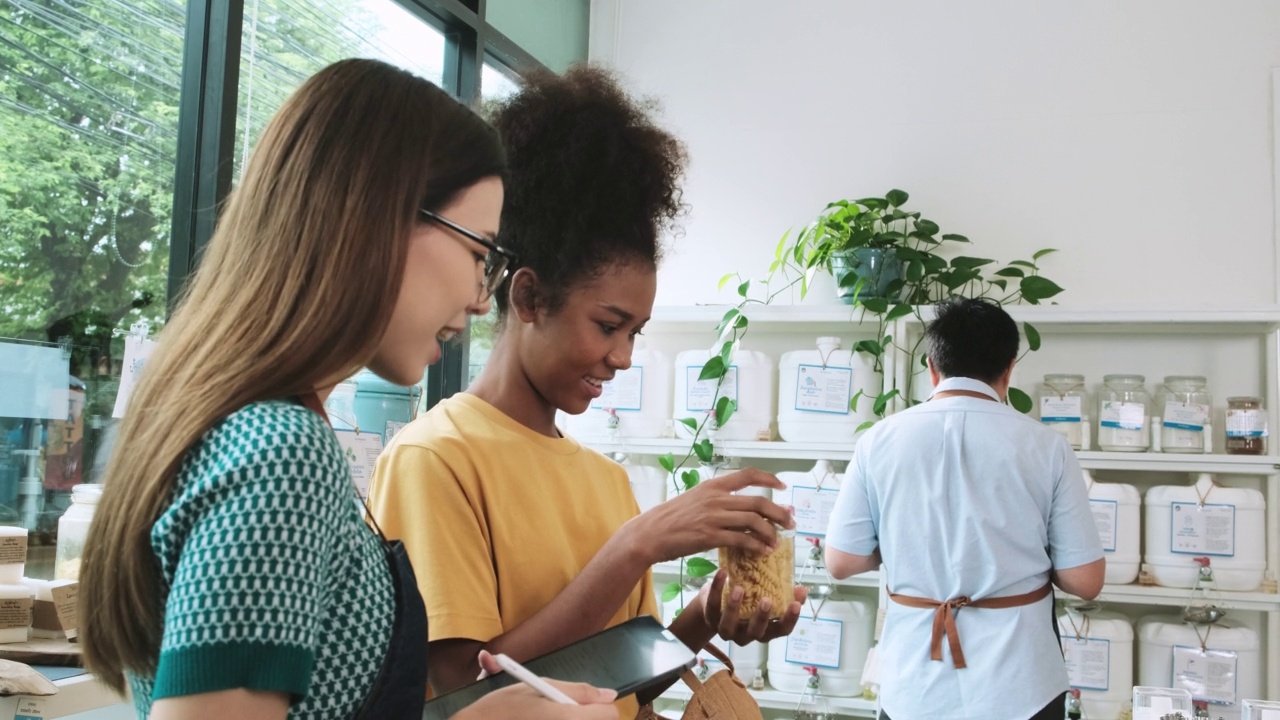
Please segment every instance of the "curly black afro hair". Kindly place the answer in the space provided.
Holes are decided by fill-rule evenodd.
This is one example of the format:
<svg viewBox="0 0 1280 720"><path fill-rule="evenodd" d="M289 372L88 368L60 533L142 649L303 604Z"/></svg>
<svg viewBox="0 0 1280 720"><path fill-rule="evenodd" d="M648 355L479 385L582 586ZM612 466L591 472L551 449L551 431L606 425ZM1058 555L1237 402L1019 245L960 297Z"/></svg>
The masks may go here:
<svg viewBox="0 0 1280 720"><path fill-rule="evenodd" d="M684 211L679 183L686 163L685 149L675 137L655 125L650 117L655 103L630 98L609 70L578 64L561 76L542 71L526 76L522 89L493 110L492 121L503 139L510 165L498 242L519 253L519 265L534 270L539 278L539 303L557 310L572 286L595 277L616 263L639 263L655 269L661 256L660 237ZM506 285L495 295L501 315L510 305Z"/></svg>

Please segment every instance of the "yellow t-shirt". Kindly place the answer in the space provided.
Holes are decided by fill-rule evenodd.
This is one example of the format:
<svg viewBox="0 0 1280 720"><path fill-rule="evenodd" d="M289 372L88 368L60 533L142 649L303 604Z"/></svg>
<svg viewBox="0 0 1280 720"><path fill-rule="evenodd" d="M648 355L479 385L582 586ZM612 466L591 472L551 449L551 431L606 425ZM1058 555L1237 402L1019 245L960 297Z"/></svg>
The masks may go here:
<svg viewBox="0 0 1280 720"><path fill-rule="evenodd" d="M563 591L622 524L639 513L623 467L569 438L551 438L534 432L473 395L461 393L445 400L401 430L380 456L369 491L369 506L386 536L403 540L428 611L429 640L463 638L486 642L525 622ZM610 627L643 614L659 616L649 570L609 622ZM634 717L638 709L633 696L618 703L622 718Z"/></svg>

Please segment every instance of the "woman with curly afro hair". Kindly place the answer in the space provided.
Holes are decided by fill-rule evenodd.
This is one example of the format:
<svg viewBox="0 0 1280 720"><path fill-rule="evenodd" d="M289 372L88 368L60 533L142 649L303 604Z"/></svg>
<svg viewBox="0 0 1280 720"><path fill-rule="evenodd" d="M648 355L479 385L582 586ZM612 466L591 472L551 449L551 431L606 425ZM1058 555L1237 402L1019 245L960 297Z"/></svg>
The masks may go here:
<svg viewBox="0 0 1280 720"><path fill-rule="evenodd" d="M643 614L657 616L650 567L658 563L726 545L760 553L776 542L775 524L791 527L789 511L761 497L733 494L746 487L784 488L773 475L749 469L706 482L640 515L623 467L565 436L555 427L555 412L583 413L614 374L629 367L634 340L652 314L662 234L683 210L679 183L686 159L681 143L652 122L650 105L631 100L608 71L579 65L561 77L546 73L527 78L523 89L499 106L494 118L508 154L509 175L498 243L519 256L514 269L498 292L499 334L485 369L468 390L444 401L400 432L380 460L369 498L380 525L407 545L428 607L433 689L445 692L475 680L479 651L502 652L523 661ZM717 601L726 580L722 571L671 625L671 631L696 650L717 634L734 642L765 641L789 632L798 618L803 590L778 621L770 622L767 604L751 618L739 618L736 589L723 613ZM618 704L623 717L633 717L639 707L634 697Z"/></svg>

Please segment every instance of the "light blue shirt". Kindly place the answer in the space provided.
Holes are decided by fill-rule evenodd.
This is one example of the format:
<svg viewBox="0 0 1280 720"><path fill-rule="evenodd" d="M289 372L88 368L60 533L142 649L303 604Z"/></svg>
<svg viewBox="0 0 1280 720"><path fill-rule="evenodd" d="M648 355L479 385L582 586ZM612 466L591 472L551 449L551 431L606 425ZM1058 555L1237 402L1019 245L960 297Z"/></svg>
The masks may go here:
<svg viewBox="0 0 1280 720"><path fill-rule="evenodd" d="M1065 569L1087 564L1103 557L1079 464L1063 436L1001 403L975 397L959 396L931 400L881 421L860 439L843 481L826 537L831 548L867 557L879 546L889 591L941 601L962 596L979 599L1028 593L1045 585L1053 568ZM933 610L906 607L890 601L880 646L881 706L894 720L978 720L1030 718L1069 687L1050 596L1030 605L1008 609L960 609L956 622L968 668L956 670L944 640L942 663L929 660ZM934 391L967 390L998 399L992 387L970 378L944 379Z"/></svg>

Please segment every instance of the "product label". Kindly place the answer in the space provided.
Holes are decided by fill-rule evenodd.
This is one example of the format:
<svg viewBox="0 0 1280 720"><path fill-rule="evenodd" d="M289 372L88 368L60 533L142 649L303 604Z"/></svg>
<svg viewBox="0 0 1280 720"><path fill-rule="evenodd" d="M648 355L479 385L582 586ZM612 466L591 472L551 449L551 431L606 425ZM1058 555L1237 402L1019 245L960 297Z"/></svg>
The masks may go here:
<svg viewBox="0 0 1280 720"><path fill-rule="evenodd" d="M796 525L795 532L800 535L825 536L838 496L838 489L818 489L817 487L796 485L792 489L792 500Z"/></svg>
<svg viewBox="0 0 1280 720"><path fill-rule="evenodd" d="M112 415L115 418L122 418L134 388L146 363L156 347L156 342L142 338L133 333L125 337L125 351L122 365L121 376Z"/></svg>
<svg viewBox="0 0 1280 720"><path fill-rule="evenodd" d="M840 668L843 623L837 620L821 619L815 620L811 618L801 617L787 641L785 660L789 664L808 665L836 669Z"/></svg>
<svg viewBox="0 0 1280 720"><path fill-rule="evenodd" d="M798 411L845 415L849 414L852 395L852 387L853 369L848 367L819 366L802 364L798 366L795 408Z"/></svg>
<svg viewBox="0 0 1280 720"><path fill-rule="evenodd" d="M1060 397L1054 395L1040 397L1040 416L1041 422L1046 424L1057 423L1080 423L1082 418L1081 396L1070 396Z"/></svg>
<svg viewBox="0 0 1280 720"><path fill-rule="evenodd" d="M686 366L687 383L686 400L686 408L691 411L708 411L713 409L716 396L716 388L717 380L711 379L699 381L698 378L702 370L702 366ZM738 397L737 366L729 366L720 388L719 396L731 398L736 404Z"/></svg>
<svg viewBox="0 0 1280 720"><path fill-rule="evenodd" d="M1108 552L1115 552L1117 544L1117 532L1116 521L1118 513L1118 502L1113 500L1098 500L1090 499L1090 505L1097 529L1100 541L1104 550Z"/></svg>
<svg viewBox="0 0 1280 720"><path fill-rule="evenodd" d="M1202 506L1197 503L1185 502L1173 502L1171 509L1171 552L1176 553L1230 557L1234 555L1235 523L1236 506L1228 504L1206 504Z"/></svg>
<svg viewBox="0 0 1280 720"><path fill-rule="evenodd" d="M359 433L347 430L335 430L335 434L350 467L352 479L361 498L367 498L369 487L378 457L383 449L383 439L380 434L368 432Z"/></svg>
<svg viewBox="0 0 1280 720"><path fill-rule="evenodd" d="M1256 438L1268 436L1268 420L1266 412L1262 410L1230 410L1226 411L1226 437Z"/></svg>
<svg viewBox="0 0 1280 720"><path fill-rule="evenodd" d="M619 411L642 411L643 383L643 366L635 365L628 369L617 371L614 378L604 383L602 395L590 403L590 409L611 409Z"/></svg>
<svg viewBox="0 0 1280 720"><path fill-rule="evenodd" d="M1202 432L1210 410L1206 405L1169 402L1166 405L1163 420L1163 427Z"/></svg>
<svg viewBox="0 0 1280 720"><path fill-rule="evenodd" d="M68 639L75 639L78 634L78 582L51 588L52 603L56 611L58 622Z"/></svg>
<svg viewBox="0 0 1280 720"><path fill-rule="evenodd" d="M1236 702L1238 656L1235 651L1206 650L1196 647L1174 646L1173 651L1173 687L1187 690L1194 699L1215 704L1231 705Z"/></svg>
<svg viewBox="0 0 1280 720"><path fill-rule="evenodd" d="M47 699L40 697L33 697L19 696L14 716L14 720L45 720L45 718L51 717L47 712Z"/></svg>
<svg viewBox="0 0 1280 720"><path fill-rule="evenodd" d="M1086 638L1077 639L1073 636L1060 636L1063 654L1068 672L1070 685L1075 688L1102 691L1109 691L1110 642L1104 639Z"/></svg>
<svg viewBox="0 0 1280 720"><path fill-rule="evenodd" d="M1104 401L1100 409L1100 423L1101 427L1131 430L1143 430L1146 423L1145 404L1139 403L1112 401Z"/></svg>
<svg viewBox="0 0 1280 720"><path fill-rule="evenodd" d="M0 537L0 564L25 563L27 554L28 537L24 536L16 536Z"/></svg>
<svg viewBox="0 0 1280 720"><path fill-rule="evenodd" d="M0 599L0 629L22 628L29 627L32 621L33 600L29 598Z"/></svg>
<svg viewBox="0 0 1280 720"><path fill-rule="evenodd" d="M385 425L384 434L384 439L386 443L390 443L391 439L402 429L409 423L388 420Z"/></svg>

